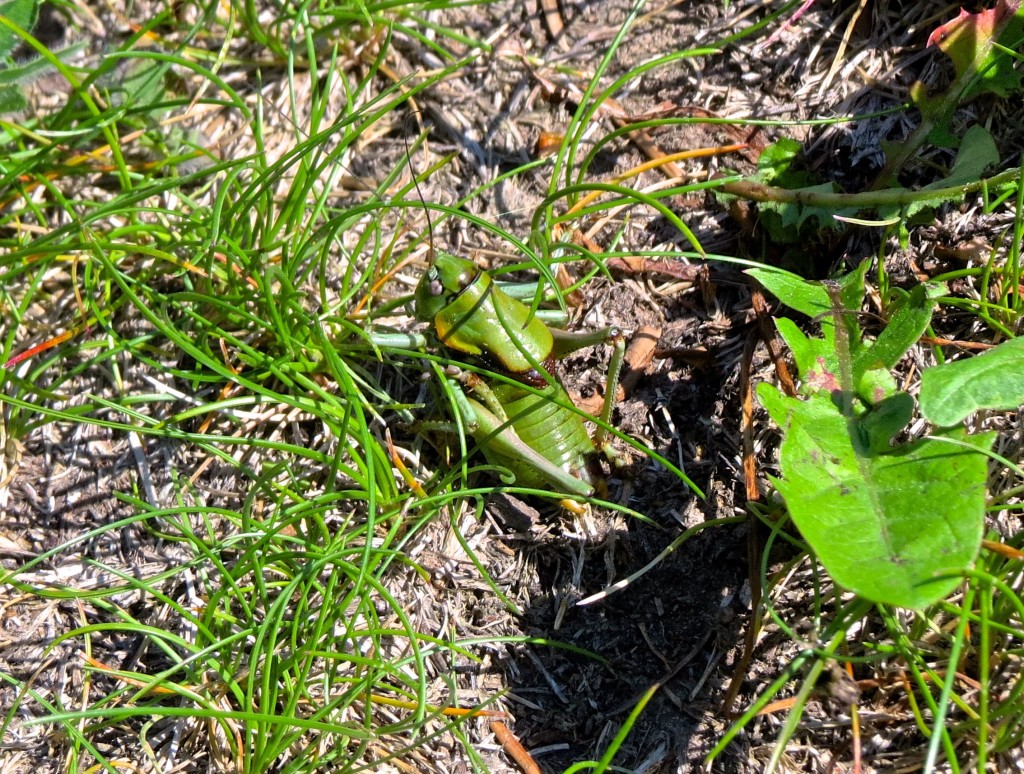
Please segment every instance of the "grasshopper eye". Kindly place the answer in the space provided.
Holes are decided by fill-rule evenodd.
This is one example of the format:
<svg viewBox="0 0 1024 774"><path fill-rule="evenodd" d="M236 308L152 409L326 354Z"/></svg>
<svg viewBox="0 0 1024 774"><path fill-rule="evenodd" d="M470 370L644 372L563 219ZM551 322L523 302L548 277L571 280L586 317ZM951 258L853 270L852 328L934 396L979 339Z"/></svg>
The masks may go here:
<svg viewBox="0 0 1024 774"><path fill-rule="evenodd" d="M428 287L430 295L434 297L440 297L446 292L438 271L432 268L428 272Z"/></svg>

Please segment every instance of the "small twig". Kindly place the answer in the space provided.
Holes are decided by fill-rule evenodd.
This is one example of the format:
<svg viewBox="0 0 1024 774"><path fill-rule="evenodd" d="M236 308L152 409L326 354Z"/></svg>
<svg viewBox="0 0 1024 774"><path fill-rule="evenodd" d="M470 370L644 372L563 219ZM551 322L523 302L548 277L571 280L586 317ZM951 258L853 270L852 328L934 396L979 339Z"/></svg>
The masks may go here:
<svg viewBox="0 0 1024 774"><path fill-rule="evenodd" d="M642 256L627 256L620 258L614 258L607 261L605 265L611 271L629 275L645 273L660 274L678 280L695 282L702 265L682 263L678 260L653 258Z"/></svg>
<svg viewBox="0 0 1024 774"><path fill-rule="evenodd" d="M796 386L780 348L771 319L767 302L760 288L752 288L751 295L751 302L754 309L761 338L765 345L772 360L781 386L785 394L790 397L795 397L797 393Z"/></svg>
<svg viewBox="0 0 1024 774"><path fill-rule="evenodd" d="M760 581L760 568L763 547L760 538L759 523L748 508L747 554L748 564L748 577L751 595L751 616L745 633L743 650L733 669L728 688L722 702L721 714L725 717L729 717L748 668L753 658L754 650L761 627L760 604L762 592ZM753 394L752 371L753 357L758 339L752 335L747 337L742 357L740 375L740 393L742 404L741 428L743 447L743 464L745 492L748 503L760 500L760 493L757 483L757 469L753 438ZM763 305L763 297L757 289L754 294L760 297Z"/></svg>
<svg viewBox="0 0 1024 774"><path fill-rule="evenodd" d="M516 763L524 774L542 774L542 770L514 734L509 730L505 724L499 721L492 721L489 726L505 753Z"/></svg>
<svg viewBox="0 0 1024 774"><path fill-rule="evenodd" d="M557 0L539 0L540 9L545 27L549 37L552 42L558 41L561 37L564 31L564 25Z"/></svg>
<svg viewBox="0 0 1024 774"><path fill-rule="evenodd" d="M935 346L948 346L968 350L979 350L986 351L993 348L997 345L980 342L974 342L959 340L952 340L943 338L928 336L922 336L919 341L923 344Z"/></svg>

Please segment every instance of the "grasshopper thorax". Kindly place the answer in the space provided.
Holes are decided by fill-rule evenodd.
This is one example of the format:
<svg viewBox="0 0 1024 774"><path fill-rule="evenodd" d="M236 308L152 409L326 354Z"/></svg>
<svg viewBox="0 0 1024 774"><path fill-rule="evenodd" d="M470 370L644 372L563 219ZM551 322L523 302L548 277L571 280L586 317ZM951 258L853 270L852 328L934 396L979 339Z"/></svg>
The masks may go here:
<svg viewBox="0 0 1024 774"><path fill-rule="evenodd" d="M536 368L546 363L553 353L553 339L550 330L526 305L504 293L486 272L481 271L472 261L441 253L421 278L415 293L416 317L431 324L439 340L447 347L485 359L507 373L528 383L541 385L546 381Z"/></svg>

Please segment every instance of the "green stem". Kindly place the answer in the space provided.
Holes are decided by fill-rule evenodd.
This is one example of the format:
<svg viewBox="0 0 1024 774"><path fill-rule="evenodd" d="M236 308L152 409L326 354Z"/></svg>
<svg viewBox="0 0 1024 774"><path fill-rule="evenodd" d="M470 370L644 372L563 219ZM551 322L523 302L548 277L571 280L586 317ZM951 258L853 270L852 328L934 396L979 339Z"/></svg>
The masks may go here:
<svg viewBox="0 0 1024 774"><path fill-rule="evenodd" d="M723 192L751 201L786 203L840 210L874 208L888 206L904 206L923 201L957 199L967 194L1020 180L1022 170L1014 168L989 178L985 178L965 184L941 188L914 191L899 187L853 193L843 193L816 191L801 189L792 190L768 185L750 180L727 182L720 187Z"/></svg>

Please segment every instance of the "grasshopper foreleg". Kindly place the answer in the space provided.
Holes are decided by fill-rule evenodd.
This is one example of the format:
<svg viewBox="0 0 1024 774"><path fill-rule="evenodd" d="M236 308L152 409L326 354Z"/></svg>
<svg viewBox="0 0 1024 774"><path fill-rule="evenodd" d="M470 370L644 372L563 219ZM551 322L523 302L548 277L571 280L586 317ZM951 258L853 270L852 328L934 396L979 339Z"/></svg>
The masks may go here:
<svg viewBox="0 0 1024 774"><path fill-rule="evenodd" d="M580 331L572 332L554 328L550 329L553 340L553 348L551 354L557 361L570 354L586 347L603 345L613 343L616 338L622 336L621 330L614 325L594 331Z"/></svg>

